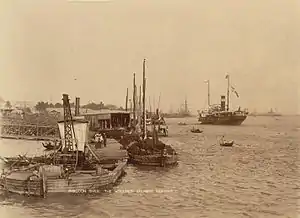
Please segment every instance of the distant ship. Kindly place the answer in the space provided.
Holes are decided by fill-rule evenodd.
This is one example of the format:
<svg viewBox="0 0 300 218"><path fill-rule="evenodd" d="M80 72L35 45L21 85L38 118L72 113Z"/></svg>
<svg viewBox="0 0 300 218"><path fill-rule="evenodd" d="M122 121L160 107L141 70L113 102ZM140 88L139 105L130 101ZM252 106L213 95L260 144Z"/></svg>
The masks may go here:
<svg viewBox="0 0 300 218"><path fill-rule="evenodd" d="M192 116L188 108L187 99L185 99L184 107L181 107L178 111L177 113L165 113L164 112L163 117L168 118L183 118L190 117Z"/></svg>
<svg viewBox="0 0 300 218"><path fill-rule="evenodd" d="M249 114L249 116L281 116L283 115L277 112L274 112L272 108L271 108L269 112L265 113L260 113L254 112Z"/></svg>
<svg viewBox="0 0 300 218"><path fill-rule="evenodd" d="M231 87L231 91L235 93L238 98L239 96L237 92L236 92L234 87L231 86L230 85L229 78L229 74L225 77L228 81L227 96L227 106L226 108L225 101L226 100L224 95L221 96L221 104L219 105L210 105L210 100L209 81L205 81L208 85L208 107L207 109L200 112L198 110L199 116L198 120L201 124L222 125L241 125L245 120L247 118L248 112L245 110L242 111L240 108L238 110L234 111L230 111L229 108L229 93L230 87Z"/></svg>

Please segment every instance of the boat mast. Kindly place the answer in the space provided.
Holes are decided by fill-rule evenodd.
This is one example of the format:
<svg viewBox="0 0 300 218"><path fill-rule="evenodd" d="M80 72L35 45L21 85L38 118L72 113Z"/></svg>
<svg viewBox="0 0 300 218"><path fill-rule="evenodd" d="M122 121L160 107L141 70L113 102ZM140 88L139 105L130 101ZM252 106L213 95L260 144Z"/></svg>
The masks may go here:
<svg viewBox="0 0 300 218"><path fill-rule="evenodd" d="M229 73L228 75L227 73L226 78L228 82L227 93L227 111L229 111L229 97L230 93L229 95L230 91L229 93L230 84Z"/></svg>
<svg viewBox="0 0 300 218"><path fill-rule="evenodd" d="M138 109L139 107L138 112L138 123L139 129L140 131L141 123L141 119L142 113L141 115L142 109L142 102L141 97L142 99L142 95L141 92L142 94L141 84L139 87L139 96Z"/></svg>
<svg viewBox="0 0 300 218"><path fill-rule="evenodd" d="M188 112L187 98L187 96L185 96L185 103L184 108L185 106L184 110L184 113L187 114Z"/></svg>
<svg viewBox="0 0 300 218"><path fill-rule="evenodd" d="M134 127L136 123L136 91L135 76L135 72L133 75L133 123Z"/></svg>
<svg viewBox="0 0 300 218"><path fill-rule="evenodd" d="M128 109L128 87L127 90L126 94L125 107L126 112Z"/></svg>
<svg viewBox="0 0 300 218"><path fill-rule="evenodd" d="M210 108L210 81L209 80L207 81L208 87L208 105Z"/></svg>
<svg viewBox="0 0 300 218"><path fill-rule="evenodd" d="M208 107L210 107L210 81L208 80L203 81L206 83L207 83L208 91Z"/></svg>
<svg viewBox="0 0 300 218"><path fill-rule="evenodd" d="M160 105L161 95L161 91L160 93L158 103L158 108L160 112Z"/></svg>
<svg viewBox="0 0 300 218"><path fill-rule="evenodd" d="M149 98L149 114L151 118L152 112L151 99L150 95Z"/></svg>
<svg viewBox="0 0 300 218"><path fill-rule="evenodd" d="M155 102L155 96L154 94L153 101L153 114L155 114L156 109L155 105L156 107Z"/></svg>
<svg viewBox="0 0 300 218"><path fill-rule="evenodd" d="M143 137L145 140L147 136L146 125L146 113L145 109L146 101L145 103L146 88L146 84L145 69L145 61L146 61L144 58L143 63Z"/></svg>

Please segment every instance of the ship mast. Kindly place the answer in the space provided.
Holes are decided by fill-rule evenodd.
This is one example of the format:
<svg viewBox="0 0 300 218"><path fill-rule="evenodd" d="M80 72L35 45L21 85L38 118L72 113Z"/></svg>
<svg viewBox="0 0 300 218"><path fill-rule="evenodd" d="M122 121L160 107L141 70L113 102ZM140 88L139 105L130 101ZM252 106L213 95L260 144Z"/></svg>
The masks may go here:
<svg viewBox="0 0 300 218"><path fill-rule="evenodd" d="M160 105L161 95L161 91L160 93L158 103L158 108L160 112Z"/></svg>
<svg viewBox="0 0 300 218"><path fill-rule="evenodd" d="M209 80L207 81L208 87L208 105L210 108L210 81Z"/></svg>
<svg viewBox="0 0 300 218"><path fill-rule="evenodd" d="M135 74L134 72L133 79L133 126L137 125L136 124L136 89L135 78Z"/></svg>
<svg viewBox="0 0 300 218"><path fill-rule="evenodd" d="M125 107L126 112L128 109L128 87L127 90L126 94Z"/></svg>
<svg viewBox="0 0 300 218"><path fill-rule="evenodd" d="M146 61L144 58L143 63L143 100L142 98L143 102L143 137L145 140L147 136L146 123L146 110L145 112L146 100L145 98L146 94L146 84L145 69L145 61Z"/></svg>
<svg viewBox="0 0 300 218"><path fill-rule="evenodd" d="M206 83L207 83L208 93L208 107L210 107L210 81L208 80L203 81Z"/></svg>
<svg viewBox="0 0 300 218"><path fill-rule="evenodd" d="M140 133L141 125L141 119L142 113L141 115L142 109L142 102L141 97L142 99L142 93L141 95L142 91L141 86L139 86L139 92L138 107L138 122L137 120L138 124L138 130Z"/></svg>
<svg viewBox="0 0 300 218"><path fill-rule="evenodd" d="M187 114L188 112L187 98L185 95L185 100L184 109L184 113Z"/></svg>
<svg viewBox="0 0 300 218"><path fill-rule="evenodd" d="M230 91L229 93L230 84L229 73L228 75L227 73L226 78L228 82L227 91L227 111L229 111L229 101Z"/></svg>

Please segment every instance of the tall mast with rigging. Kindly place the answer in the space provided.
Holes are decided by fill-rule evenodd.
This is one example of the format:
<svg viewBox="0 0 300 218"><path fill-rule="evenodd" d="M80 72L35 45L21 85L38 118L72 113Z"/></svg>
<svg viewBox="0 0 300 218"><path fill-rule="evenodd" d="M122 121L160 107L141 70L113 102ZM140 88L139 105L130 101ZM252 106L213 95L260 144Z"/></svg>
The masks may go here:
<svg viewBox="0 0 300 218"><path fill-rule="evenodd" d="M210 81L208 80L206 80L203 82L207 83L208 95L208 107L210 107Z"/></svg>
<svg viewBox="0 0 300 218"><path fill-rule="evenodd" d="M143 63L143 100L142 98L143 102L143 137L145 140L147 136L146 123L146 107L145 109L146 103L146 84L145 69L145 64L146 60L144 58Z"/></svg>
<svg viewBox="0 0 300 218"><path fill-rule="evenodd" d="M136 89L135 78L135 74L134 72L133 79L133 124L135 127L136 123Z"/></svg>
<svg viewBox="0 0 300 218"><path fill-rule="evenodd" d="M127 112L128 108L128 87L127 89L125 103L125 109Z"/></svg>
<svg viewBox="0 0 300 218"><path fill-rule="evenodd" d="M208 105L210 108L210 83L209 79L207 83L208 85Z"/></svg>

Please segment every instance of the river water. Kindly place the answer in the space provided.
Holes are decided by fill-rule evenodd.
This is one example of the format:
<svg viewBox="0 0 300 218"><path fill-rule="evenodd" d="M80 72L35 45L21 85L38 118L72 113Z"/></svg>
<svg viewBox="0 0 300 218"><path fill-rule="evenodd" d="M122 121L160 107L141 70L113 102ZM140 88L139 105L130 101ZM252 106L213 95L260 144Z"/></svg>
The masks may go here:
<svg viewBox="0 0 300 218"><path fill-rule="evenodd" d="M178 166L167 169L151 168L128 166L126 175L112 193L108 192L91 196L61 195L44 199L12 195L0 197L0 217L10 218L29 217L75 217L92 218L96 217L129 218L147 218L154 217L175 218L224 217L228 218L241 217L298 217L299 211L300 189L298 169L299 163L300 117L290 117L250 117L240 126L207 126L197 125L196 118L167 120L169 127L169 137L162 140L173 145L180 155L180 161ZM34 154L43 152L42 146L36 142L9 140L1 139L0 144L0 155L5 156L20 154ZM217 137L225 134L225 139L236 141L235 147L221 147L217 145ZM205 131L200 134L190 132L192 125ZM185 122L190 125L178 126L178 122Z"/></svg>

